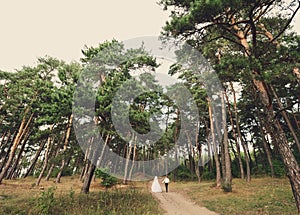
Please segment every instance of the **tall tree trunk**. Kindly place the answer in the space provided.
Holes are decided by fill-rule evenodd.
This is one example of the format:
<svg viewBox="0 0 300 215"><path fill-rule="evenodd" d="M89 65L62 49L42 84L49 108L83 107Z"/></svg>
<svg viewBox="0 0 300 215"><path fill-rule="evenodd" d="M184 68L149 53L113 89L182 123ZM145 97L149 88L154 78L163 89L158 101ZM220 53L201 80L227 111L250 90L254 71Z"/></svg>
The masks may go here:
<svg viewBox="0 0 300 215"><path fill-rule="evenodd" d="M91 163L89 162L88 157L90 157L89 153L93 152L92 151L92 146L91 146L86 149L85 158L85 164L83 169L82 170L80 177L80 181L84 182L86 179L86 177L88 181L89 179L89 172ZM105 150L106 147L110 139L111 135L108 134L106 137L104 145L102 148L102 150L99 159L99 163L98 165L100 166L103 159L104 154ZM89 191L89 187L86 187L82 190L84 190L84 192ZM90 186L90 182L87 182L87 183L82 186ZM93 180L92 178L91 182ZM93 171L95 171L94 169ZM96 167L95 168L96 170Z"/></svg>
<svg viewBox="0 0 300 215"><path fill-rule="evenodd" d="M5 165L0 174L0 183L1 185L2 181L7 173L7 172L11 165L16 151L19 144L24 134L24 132L30 124L34 114L33 112L27 121L27 114L29 113L30 109L30 107L27 107L25 111L19 128L13 143L12 147L11 147L9 156L7 161Z"/></svg>
<svg viewBox="0 0 300 215"><path fill-rule="evenodd" d="M243 179L245 178L244 174L244 170L241 156L240 147L240 142L239 144L238 140L234 123L233 119L230 105L228 96L225 90L225 97L227 102L229 117L231 123L233 136L234 140L236 144L237 154L238 161L240 173L241 178ZM234 95L235 98L235 95L234 90L231 82L230 81L231 89L231 90ZM235 106L236 108L236 102L234 99ZM234 112L236 112L235 109L234 107ZM239 121L235 122L238 123L238 122ZM236 114L235 117L236 119Z"/></svg>
<svg viewBox="0 0 300 215"><path fill-rule="evenodd" d="M6 179L12 179L15 171L16 171L21 158L25 148L27 142L29 137L30 133L28 130L26 136L24 139L21 144L21 148L20 148L19 152L15 161L10 169L9 173L7 174Z"/></svg>
<svg viewBox="0 0 300 215"><path fill-rule="evenodd" d="M214 120L215 121L214 123L216 130L216 134L218 135L218 139L215 140L218 141L219 147L220 145L221 159L221 165L220 163L222 172L221 178L225 176L226 174L226 170L225 157L224 144L221 140L222 135L223 137L221 130L222 125L221 122L218 121L218 117L215 117ZM214 111L216 111L214 107L214 105L212 105L211 108L212 108L212 112L215 113L217 113Z"/></svg>
<svg viewBox="0 0 300 215"><path fill-rule="evenodd" d="M295 142L298 148L299 153L300 151L300 143L295 131L287 114L285 110L284 109L283 105L280 100L274 88L270 84L270 88L276 100L278 105L281 110L281 113L285 120L285 123L286 121L288 127L291 132Z"/></svg>
<svg viewBox="0 0 300 215"><path fill-rule="evenodd" d="M132 145L130 142L129 145L126 151L127 151L126 156L126 160L124 173L123 184L127 184L127 183L128 167L131 154L132 149Z"/></svg>
<svg viewBox="0 0 300 215"><path fill-rule="evenodd" d="M225 160L225 156L224 145L222 141L220 142L221 158L221 168L222 178L224 178L226 173ZM236 155L235 151L233 151L234 153L234 155Z"/></svg>
<svg viewBox="0 0 300 215"><path fill-rule="evenodd" d="M46 176L45 181L49 181L50 177L55 166L56 165L52 164L51 165Z"/></svg>
<svg viewBox="0 0 300 215"><path fill-rule="evenodd" d="M192 180L194 180L195 168L195 152L194 147L191 140L190 134L189 134L187 130L186 132L187 140L187 147L189 150L189 167L192 178Z"/></svg>
<svg viewBox="0 0 300 215"><path fill-rule="evenodd" d="M136 142L134 145L133 154L133 158L131 168L129 174L129 179L132 180L132 172L135 164L136 154L137 147L136 146Z"/></svg>
<svg viewBox="0 0 300 215"><path fill-rule="evenodd" d="M92 153L91 150L91 146L87 147L86 150L84 160L84 167L81 174L80 179L80 181L84 182L85 175L87 174L89 167L90 163L88 159L88 158L90 155L88 154Z"/></svg>
<svg viewBox="0 0 300 215"><path fill-rule="evenodd" d="M253 154L254 158L255 168L258 169L258 163L257 150L256 149L260 147L257 147L255 143L252 141L251 141L253 145Z"/></svg>
<svg viewBox="0 0 300 215"><path fill-rule="evenodd" d="M231 164L231 160L229 150L228 134L227 127L226 114L226 110L224 98L223 91L221 94L222 116L222 128L224 133L223 138L224 149L225 157L225 171L226 169L225 178L225 186L226 186L228 191L231 191L232 181Z"/></svg>
<svg viewBox="0 0 300 215"><path fill-rule="evenodd" d="M59 154L60 150L60 146L65 138L65 135L61 135L61 138L57 145L54 148L53 146L51 150L51 154L53 157L57 157ZM48 172L45 179L47 181L49 181L50 178L53 170L55 166L55 165L53 162L48 170Z"/></svg>
<svg viewBox="0 0 300 215"><path fill-rule="evenodd" d="M53 162L48 170L48 172L45 179L47 181L49 181L50 178L53 170L55 166L55 165ZM51 155L55 157L59 155L60 149L60 144L58 143L54 150L50 150L52 151Z"/></svg>
<svg viewBox="0 0 300 215"><path fill-rule="evenodd" d="M94 163L89 161L87 162L89 162L89 166L86 174L85 175L84 181L83 184L81 191L81 192L86 194L90 192L89 191L92 180L96 167Z"/></svg>
<svg viewBox="0 0 300 215"><path fill-rule="evenodd" d="M240 132L239 119L237 107L237 103L235 90L231 81L230 83L231 89L233 94L234 104L234 111L236 122L236 127L239 139L244 151L245 157L247 177L246 180L248 182L250 182L251 178L250 162L250 158L248 154L248 148L245 143L242 137L241 130Z"/></svg>
<svg viewBox="0 0 300 215"><path fill-rule="evenodd" d="M179 164L178 155L178 139L179 131L180 121L179 123L180 115L180 111L181 110L177 109L176 113L175 130L174 135L173 139L174 137L174 143L175 155L174 153L175 159L175 163L178 164ZM176 167L173 172L173 181L175 182L177 180L178 176L178 170Z"/></svg>
<svg viewBox="0 0 300 215"><path fill-rule="evenodd" d="M275 176L274 168L272 160L272 153L271 153L269 145L264 135L262 138L265 152L266 152L268 162L270 167L271 173L271 177L274 178Z"/></svg>
<svg viewBox="0 0 300 215"><path fill-rule="evenodd" d="M211 106L211 102L209 98L207 99L208 103L209 114L210 122L210 128L211 138L213 146L214 153L214 157L216 168L216 186L217 188L221 187L221 174L220 163L219 158L218 149L215 136L215 131L214 127L215 127L213 119L212 109Z"/></svg>
<svg viewBox="0 0 300 215"><path fill-rule="evenodd" d="M280 134L276 137L278 138L278 143L279 151L282 157L284 163L287 169L287 174L290 181L291 186L298 210L299 214L300 212L300 169L296 160L289 146L283 130L282 129L280 124L278 120L276 120L275 125L276 130Z"/></svg>
<svg viewBox="0 0 300 215"><path fill-rule="evenodd" d="M300 214L300 169L298 164L290 148L289 149L289 144L279 121L274 112L272 104L271 93L267 84L261 78L259 71L253 69L252 73L253 77L252 76L252 81L258 92L261 103L264 105L266 116L267 121L266 122L270 127L270 133L272 138L272 142L278 150L281 156L285 166L287 170L287 174L289 178L295 200L297 209ZM245 33L240 30L237 35L240 40L240 44L244 47L245 51L245 55L250 56L251 54L250 50L249 45L246 39ZM265 31L268 33L267 37L272 41L273 35L269 32ZM235 28L239 28L238 25L235 25ZM256 76L260 77L260 79L257 79ZM298 72L292 71L296 74Z"/></svg>
<svg viewBox="0 0 300 215"><path fill-rule="evenodd" d="M109 134L107 134L106 137L104 144L102 148L102 149L99 160L100 163L98 164L100 165L103 159L104 154L106 147L108 144L110 140L111 135Z"/></svg>
<svg viewBox="0 0 300 215"><path fill-rule="evenodd" d="M6 138L8 132L9 135L10 131L11 130L7 131L3 131L5 132L1 135L0 142L0 149L2 149L5 148L2 146L5 144L3 144ZM2 150L0 152L1 155Z"/></svg>
<svg viewBox="0 0 300 215"><path fill-rule="evenodd" d="M297 118L295 112L294 114L294 110L292 113L294 120L295 123L298 130L300 130L300 122ZM298 102L298 114L300 111L300 105Z"/></svg>
<svg viewBox="0 0 300 215"><path fill-rule="evenodd" d="M56 177L55 183L56 182L57 183L60 183L61 178L64 168L66 164L65 159L62 159L62 160L61 164L60 169Z"/></svg>
<svg viewBox="0 0 300 215"><path fill-rule="evenodd" d="M14 137L16 133L15 131L13 135L11 135L10 131L9 134L4 144L4 145L8 145L9 146L6 148L8 148L7 152L5 154L5 149L4 148L2 153L4 153L5 155L5 156L1 158L2 162L0 168L0 172L1 174L2 170L8 159L9 158L10 150L13 144L13 142L11 142L8 144L9 140L10 140L11 136Z"/></svg>
<svg viewBox="0 0 300 215"><path fill-rule="evenodd" d="M73 118L73 114L72 113L69 117L68 124L67 122L67 127L66 131L64 144L63 149L63 151L64 155L66 151L68 146L71 132ZM67 162L66 163L65 158L63 158L62 161L61 165L60 170L57 175L56 179L56 183L60 183L61 177L64 169Z"/></svg>
<svg viewBox="0 0 300 215"><path fill-rule="evenodd" d="M198 183L202 182L201 181L201 176L200 167L201 167L205 164L201 164L199 163L201 158L201 152L202 148L200 143L199 142L199 130L200 128L199 123L200 125L199 121L197 124L197 128L195 132L195 137L196 147L195 158L197 153L198 157L198 162L196 162L195 167L195 172L198 179Z"/></svg>
<svg viewBox="0 0 300 215"><path fill-rule="evenodd" d="M265 107L265 111L267 119L267 122L270 126L270 133L272 138L272 142L278 150L280 154L286 169L288 177L290 181L297 208L300 214L300 169L298 164L293 154L291 149L289 148L289 144L281 125L273 110L272 104L270 99L266 99L266 96L271 94L265 86L258 81L256 81L256 85L260 93L261 100Z"/></svg>
<svg viewBox="0 0 300 215"><path fill-rule="evenodd" d="M266 138L267 135L263 127L263 122L260 115L259 110L257 112L257 116L258 122L256 121L257 126L259 127L262 138L263 146L265 153L267 157L267 161L268 161L271 172L271 176L273 179L275 175L274 173L274 169L272 160L272 156L271 149L269 143Z"/></svg>
<svg viewBox="0 0 300 215"><path fill-rule="evenodd" d="M90 186L93 178L94 173L96 169L96 165L97 161L99 158L97 157L100 149L98 149L100 148L94 145L99 143L94 143L94 141L92 137L90 141L89 141L91 145L91 149L97 149L90 155L91 157L89 161L88 159L89 165L87 171L84 177L84 180L83 185L81 191L81 192L86 194L89 193ZM90 153L92 153L91 150Z"/></svg>
<svg viewBox="0 0 300 215"><path fill-rule="evenodd" d="M42 168L42 169L36 182L36 186L39 186L40 183L45 171L46 171L47 165L48 165L49 153L51 145L51 133L50 133L47 140L47 144L45 153L44 158L44 162ZM51 132L52 130L52 125L50 128Z"/></svg>
<svg viewBox="0 0 300 215"><path fill-rule="evenodd" d="M44 145L45 147L47 141L42 141L37 152L35 153L35 157L33 158L29 167L24 176L24 178L28 177L31 174L34 167L41 153L44 148Z"/></svg>
<svg viewBox="0 0 300 215"><path fill-rule="evenodd" d="M206 143L205 147L207 147L207 157L207 161L205 161L205 157L206 155L203 155L202 151L203 149L201 144L201 151L200 156L201 154L200 161L201 159L201 164L204 168L205 164L207 164L208 170L211 174L213 173L213 169L212 169L214 164L213 164L212 147L210 142L208 141L206 141ZM207 140L210 134L210 122L204 121L206 133ZM207 163L204 163L205 162Z"/></svg>
<svg viewBox="0 0 300 215"><path fill-rule="evenodd" d="M250 155L249 150L247 145L243 139L242 135L239 128L236 129L238 129L238 133L240 141L241 141L241 145L242 145L245 156L246 168L247 178L246 176L246 181L249 182L251 181L251 171L250 162L251 158L250 160Z"/></svg>
<svg viewBox="0 0 300 215"><path fill-rule="evenodd" d="M71 132L72 125L73 119L73 115L72 113L69 117L68 123L67 125L66 136L65 134L64 149L62 150L66 151L67 149L67 145L68 145Z"/></svg>
<svg viewBox="0 0 300 215"><path fill-rule="evenodd" d="M84 164L82 169L81 172L79 180L82 182L84 181L83 178L84 180L84 176L86 172L86 169L88 169L88 164L87 160Z"/></svg>

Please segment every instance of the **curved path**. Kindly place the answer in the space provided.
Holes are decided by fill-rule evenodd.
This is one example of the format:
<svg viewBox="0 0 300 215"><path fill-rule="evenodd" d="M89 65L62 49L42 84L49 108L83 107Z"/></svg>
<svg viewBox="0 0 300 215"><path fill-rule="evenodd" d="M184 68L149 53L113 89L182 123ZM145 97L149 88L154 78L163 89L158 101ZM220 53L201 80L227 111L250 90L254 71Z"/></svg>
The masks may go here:
<svg viewBox="0 0 300 215"><path fill-rule="evenodd" d="M151 192L154 197L158 200L161 207L166 211L165 215L217 215L217 213L211 211L204 207L201 207L192 202L192 201L179 193L174 191L171 191L167 193L165 192L159 193L155 193Z"/></svg>

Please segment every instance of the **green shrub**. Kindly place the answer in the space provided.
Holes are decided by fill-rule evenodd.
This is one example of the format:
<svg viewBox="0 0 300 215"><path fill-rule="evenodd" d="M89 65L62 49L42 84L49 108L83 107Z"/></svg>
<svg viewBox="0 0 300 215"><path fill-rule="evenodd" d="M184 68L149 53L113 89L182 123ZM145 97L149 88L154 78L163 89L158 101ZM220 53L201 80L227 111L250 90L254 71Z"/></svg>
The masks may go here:
<svg viewBox="0 0 300 215"><path fill-rule="evenodd" d="M72 176L73 174L73 172L72 168L68 167L70 166L65 166L62 173L62 176Z"/></svg>
<svg viewBox="0 0 300 215"><path fill-rule="evenodd" d="M54 192L55 188L53 186L46 191L44 191L42 192L40 197L38 198L36 207L38 215L39 214L53 214L54 212L54 207L56 203L55 200L54 196Z"/></svg>
<svg viewBox="0 0 300 215"><path fill-rule="evenodd" d="M189 167L188 169L185 165L181 165L177 167L177 175L179 180L190 180L192 178L191 173Z"/></svg>
<svg viewBox="0 0 300 215"><path fill-rule="evenodd" d="M203 172L201 176L202 180L210 180L215 179L216 175L215 177L215 169L212 170L214 171L210 171L208 168L208 166L206 166L203 168Z"/></svg>
<svg viewBox="0 0 300 215"><path fill-rule="evenodd" d="M97 178L101 178L101 185L105 187L105 188L109 188L117 184L117 178L114 177L110 175L103 169L96 169L95 174Z"/></svg>
<svg viewBox="0 0 300 215"><path fill-rule="evenodd" d="M282 177L286 176L286 173L284 165L282 161L278 159L276 159L272 160L273 163L274 173L276 177Z"/></svg>
<svg viewBox="0 0 300 215"><path fill-rule="evenodd" d="M261 176L271 173L271 171L269 165L265 166L261 164L258 164L252 168L252 174L256 176Z"/></svg>

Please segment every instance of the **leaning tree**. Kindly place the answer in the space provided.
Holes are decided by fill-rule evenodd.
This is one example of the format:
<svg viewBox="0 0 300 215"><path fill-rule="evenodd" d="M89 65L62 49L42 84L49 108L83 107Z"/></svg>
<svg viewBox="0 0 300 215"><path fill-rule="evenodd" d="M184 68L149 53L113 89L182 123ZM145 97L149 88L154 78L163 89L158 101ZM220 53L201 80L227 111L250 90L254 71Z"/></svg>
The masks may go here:
<svg viewBox="0 0 300 215"><path fill-rule="evenodd" d="M289 142L284 130L282 123L276 115L273 102L271 87L266 79L265 60L266 56L272 56L273 52L278 52L283 44L282 39L300 7L300 0L294 0L288 1L272 0L184 0L162 0L161 3L166 10L171 10L171 20L167 22L163 30L163 36L168 37L174 37L180 40L186 41L203 52L206 45L212 43L221 45L218 50L210 50L215 56L226 49L223 47L228 47L227 43L230 43L232 48L229 52L234 56L246 57L247 67L240 72L250 80L252 85L255 90L251 92L253 97L257 97L262 105L265 116L264 122L267 124L268 132L272 138L272 143L278 150L285 165L299 213L300 213L300 168L289 146ZM297 67L296 63L290 62L294 65L289 65L291 74L293 70L291 66ZM267 63L272 64L272 59Z"/></svg>

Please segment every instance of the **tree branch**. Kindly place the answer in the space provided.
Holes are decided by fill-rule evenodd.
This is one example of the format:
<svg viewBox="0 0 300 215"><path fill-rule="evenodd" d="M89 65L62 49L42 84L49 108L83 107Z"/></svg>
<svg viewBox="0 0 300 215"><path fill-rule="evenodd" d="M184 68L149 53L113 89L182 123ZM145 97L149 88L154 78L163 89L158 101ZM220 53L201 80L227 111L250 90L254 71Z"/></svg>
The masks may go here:
<svg viewBox="0 0 300 215"><path fill-rule="evenodd" d="M297 12L300 8L300 2L297 8L294 12L293 14L287 22L283 29L281 29L281 30L270 42L272 43L273 42L281 36L286 30L292 21L295 16Z"/></svg>
<svg viewBox="0 0 300 215"><path fill-rule="evenodd" d="M262 16L266 13L267 13L267 12L272 5L276 0L274 0L270 1L268 4L264 5L267 7L263 10L262 9L258 16L254 19L254 22L258 21L261 17Z"/></svg>
<svg viewBox="0 0 300 215"><path fill-rule="evenodd" d="M295 105L299 103L300 102L295 102L290 105L277 111L274 117L274 119L278 117L280 113L286 110L290 109Z"/></svg>

